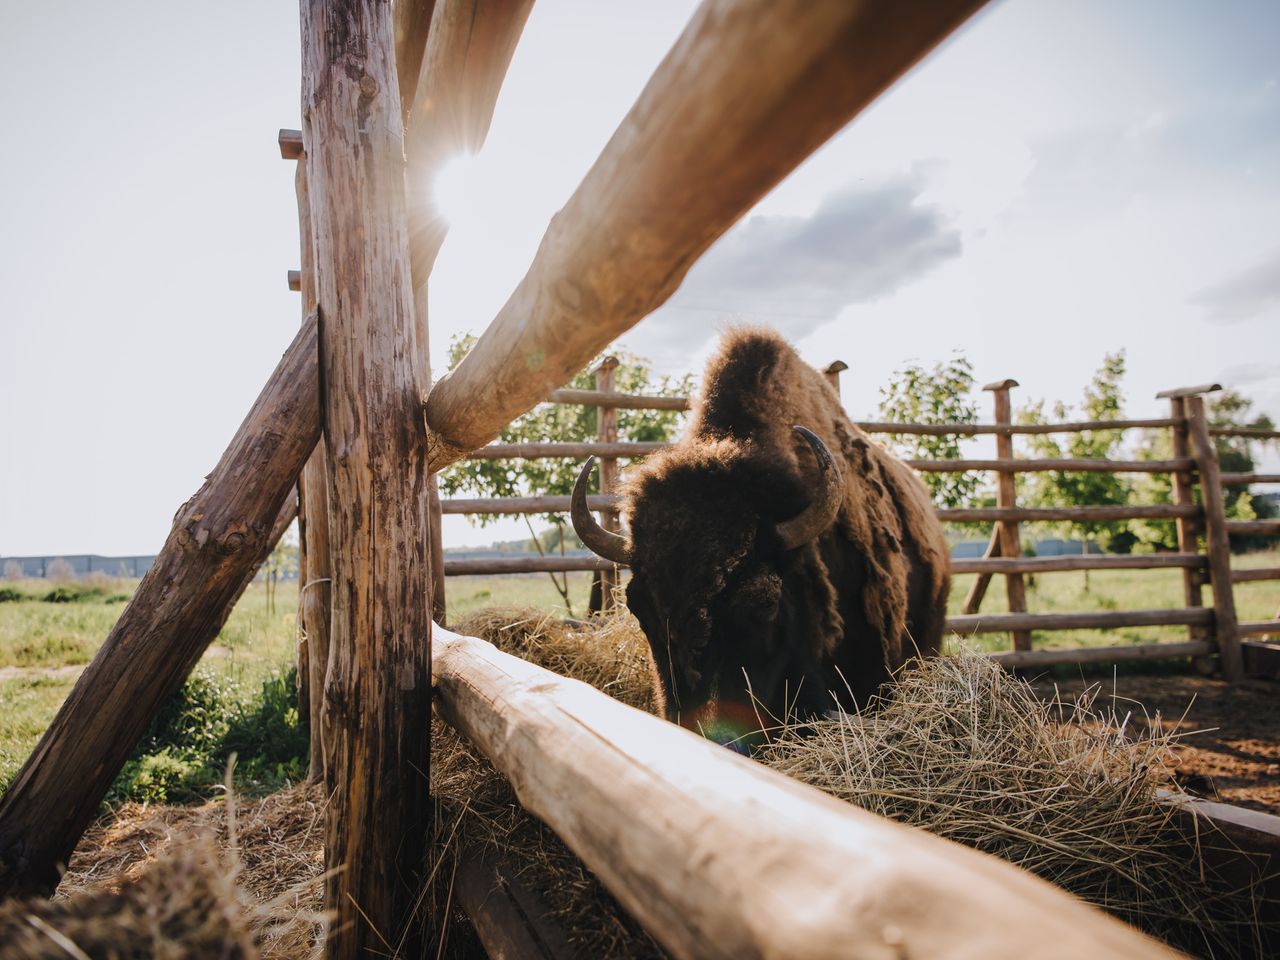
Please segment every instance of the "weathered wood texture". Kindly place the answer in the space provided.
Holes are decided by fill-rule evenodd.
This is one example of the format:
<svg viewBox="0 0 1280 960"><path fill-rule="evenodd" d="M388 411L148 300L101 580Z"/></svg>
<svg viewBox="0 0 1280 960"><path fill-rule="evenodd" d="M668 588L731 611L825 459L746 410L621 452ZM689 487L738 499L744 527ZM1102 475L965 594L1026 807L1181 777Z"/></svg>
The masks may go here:
<svg viewBox="0 0 1280 960"><path fill-rule="evenodd" d="M618 441L616 408L602 406L597 409L597 442L607 445ZM618 460L612 457L602 457L599 461L599 493L603 496L616 496L619 478ZM608 610L613 607L619 579L616 567L598 572L599 606L592 609ZM596 391L606 395L613 392L614 374L620 362L611 356L603 359L595 372ZM617 510L600 511L599 519L603 528L614 533L621 533L621 521Z"/></svg>
<svg viewBox="0 0 1280 960"><path fill-rule="evenodd" d="M303 129L315 253L326 447L331 481L329 511L333 585L329 669L324 693L329 719L326 831L326 908L337 912L327 938L327 956L347 959L377 953L422 954L412 920L422 867L429 805L427 786L430 708L430 517L421 393L415 376L418 350L409 259L400 100L393 58L391 5L375 0L302 0Z"/></svg>
<svg viewBox="0 0 1280 960"><path fill-rule="evenodd" d="M1206 564L1205 557L1195 554L1142 554L1114 555L1092 554L1024 557L1016 558L986 557L979 559L952 559L951 573L1002 573L1009 572L1032 573L1092 570L1179 568L1202 569Z"/></svg>
<svg viewBox="0 0 1280 960"><path fill-rule="evenodd" d="M1112 663L1156 660L1183 657L1201 657L1213 653L1213 644L1206 640L1070 649L1049 649L1026 651L1007 651L989 654L990 658L1006 668L1035 668L1069 664Z"/></svg>
<svg viewBox="0 0 1280 960"><path fill-rule="evenodd" d="M1205 517L1205 544L1214 602L1213 632L1223 676L1230 681L1241 679L1243 669L1230 568L1230 549L1217 450L1209 434L1202 395L1184 398L1190 437L1200 478L1200 488Z"/></svg>
<svg viewBox="0 0 1280 960"><path fill-rule="evenodd" d="M527 274L467 357L433 389L427 408L433 471L451 463L495 437L503 426L564 384L605 346L667 300L700 254L805 158L982 5L980 0L940 0L927 4L872 0L856 4L801 0L705 0L577 190L553 220Z"/></svg>
<svg viewBox="0 0 1280 960"><path fill-rule="evenodd" d="M1203 511L1196 505L1157 504L1153 505L1136 505L1030 508L1007 507L987 508L943 508L935 510L940 520L951 522L1013 522L1081 521L1085 520L1104 521L1131 519L1169 519L1200 516Z"/></svg>
<svg viewBox="0 0 1280 960"><path fill-rule="evenodd" d="M1237 633L1242 636L1268 636L1273 634L1280 633L1280 619L1259 621L1245 621L1237 623Z"/></svg>
<svg viewBox="0 0 1280 960"><path fill-rule="evenodd" d="M415 289L426 285L448 228L433 199L434 179L448 159L458 154L478 152L485 142L504 77L532 6L532 0L437 0L408 118L405 142L407 184L411 214L411 252Z"/></svg>
<svg viewBox="0 0 1280 960"><path fill-rule="evenodd" d="M446 515L478 514L483 515L510 515L556 513L570 513L571 497L558 495L499 498L452 498L441 500L441 512ZM621 496L588 495L587 502L590 510L617 512L621 505Z"/></svg>
<svg viewBox="0 0 1280 960"><path fill-rule="evenodd" d="M1215 382L1179 388L1174 388L1162 391L1156 394L1157 399L1168 398L1172 399L1189 397L1222 390L1222 385Z"/></svg>
<svg viewBox="0 0 1280 960"><path fill-rule="evenodd" d="M1186 459L1191 455L1184 398L1174 396L1170 401L1170 414L1175 423L1171 430L1172 453L1175 458ZM1179 552L1185 554L1199 552L1199 538L1203 528L1203 512L1178 518L1176 532ZM1203 588L1205 581L1205 567L1183 569L1184 605L1189 608L1203 607ZM1193 484L1195 479L1190 468L1171 473L1172 499L1175 504L1183 506L1194 506ZM1191 625L1188 629L1188 639L1205 640L1209 633L1203 626Z"/></svg>
<svg viewBox="0 0 1280 960"><path fill-rule="evenodd" d="M676 957L693 958L977 957L1019 955L1034 941L1039 957L1172 956L1171 952L1041 880L999 860L872 815L734 754L691 732L619 703L585 684L557 676L478 640L437 629L435 655L438 709L510 779L523 806L554 829L632 914Z"/></svg>
<svg viewBox="0 0 1280 960"><path fill-rule="evenodd" d="M1251 535L1280 536L1280 519L1264 519L1266 520L1225 521L1224 528L1228 535Z"/></svg>
<svg viewBox="0 0 1280 960"><path fill-rule="evenodd" d="M463 559L445 560L445 572L447 576L510 574L546 572L600 571L613 569L615 565L610 561L594 556L522 556L518 557Z"/></svg>
<svg viewBox="0 0 1280 960"><path fill-rule="evenodd" d="M1233 583L1251 582L1273 580L1280 580L1280 567L1232 570L1232 579Z"/></svg>
<svg viewBox="0 0 1280 960"><path fill-rule="evenodd" d="M324 693L330 652L331 586L332 571L329 538L329 480L327 455L322 441L316 445L304 467L300 486L302 494L300 512L306 522L300 526L300 556L306 556L306 570L300 586L299 614L307 655L305 681L300 668L299 685L306 684L309 729L310 733L308 781L323 781L325 765L328 715L325 709ZM305 318L315 316L317 307L314 246L305 163L299 150L299 161L295 175L295 190L298 206L300 246L300 288Z"/></svg>
<svg viewBox="0 0 1280 960"><path fill-rule="evenodd" d="M622 458L637 458L647 456L667 448L669 444L661 442L617 442L605 444L597 441L573 442L546 441L542 442L524 442L486 445L469 452L465 459L487 459L584 458L588 456Z"/></svg>
<svg viewBox="0 0 1280 960"><path fill-rule="evenodd" d="M569 960L581 957L580 951L576 952L563 932L549 921L549 910L540 896L521 879L521 866L503 862L492 849L475 845L460 853L456 881L458 900L470 920L490 960Z"/></svg>
<svg viewBox="0 0 1280 960"><path fill-rule="evenodd" d="M1221 473L1220 478L1223 486L1245 486L1255 483L1280 483L1280 473L1270 474L1249 472L1247 473Z"/></svg>
<svg viewBox="0 0 1280 960"><path fill-rule="evenodd" d="M271 548L273 530L292 493L303 462L319 437L318 396L298 389L316 363L316 325L312 320L299 332L228 448L201 488L178 512L165 545L91 663L86 668L31 755L0 800L0 895L51 892L71 853L125 761L159 708L178 688L225 621L233 604Z"/></svg>
<svg viewBox="0 0 1280 960"><path fill-rule="evenodd" d="M1000 556L1011 559L1019 557L1021 553L1020 534L1017 518L1011 517L998 521L995 528L1000 544ZM994 419L997 424L1010 424L1012 420L1010 388L1017 385L1016 381L1008 380L985 388L993 392ZM1005 574L1007 603L1011 616L1026 612L1025 583L1020 573L1012 571ZM1001 469L997 474L996 495L997 507L1009 511L1016 510L1016 490L1014 474L1008 469ZM997 458L1002 461L1013 461L1012 435L1006 432L996 433ZM1027 629L1011 628L1011 637L1015 651L1028 651L1031 646L1031 635Z"/></svg>
<svg viewBox="0 0 1280 960"><path fill-rule="evenodd" d="M628 394L616 392L602 393L597 390L586 390L563 388L551 392L547 398L547 402L588 406L633 409L666 410L684 411L690 409L690 399L682 397L663 397Z"/></svg>
<svg viewBox="0 0 1280 960"><path fill-rule="evenodd" d="M916 435L959 436L996 435L1009 433L1019 435L1033 435L1142 428L1158 428L1172 426L1175 422L1167 418L1085 421L1065 421L1047 424L1012 424L1008 426L996 423L988 424L946 423L942 424L901 424L889 422L859 422L859 426L866 432L875 433Z"/></svg>
<svg viewBox="0 0 1280 960"><path fill-rule="evenodd" d="M992 573L1000 568L975 568L967 572L977 572L978 574L966 595L960 611L964 614L976 614L979 610L990 583ZM994 526L982 559L984 561L1000 558L1000 530ZM952 559L952 573L963 572L956 569L956 561ZM1016 558L1009 562L1017 562Z"/></svg>
<svg viewBox="0 0 1280 960"><path fill-rule="evenodd" d="M1065 613L1021 613L966 615L953 616L946 619L946 628L963 635L975 633L993 633L1009 631L1088 629L1107 629L1130 626L1213 624L1214 612L1208 609L1167 609Z"/></svg>

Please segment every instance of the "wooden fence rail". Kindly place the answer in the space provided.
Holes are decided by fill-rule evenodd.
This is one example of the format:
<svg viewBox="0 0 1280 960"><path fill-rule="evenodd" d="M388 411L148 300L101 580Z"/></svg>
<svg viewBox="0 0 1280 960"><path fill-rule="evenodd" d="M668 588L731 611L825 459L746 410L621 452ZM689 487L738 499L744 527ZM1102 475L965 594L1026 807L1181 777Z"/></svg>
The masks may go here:
<svg viewBox="0 0 1280 960"><path fill-rule="evenodd" d="M1203 470L1199 450L1192 447L1194 409L1192 389L1168 392L1172 415L1161 418L1101 420L1029 425L1013 423L1007 393L1017 382L1005 380L987 386L997 397L996 424L918 424L864 421L859 426L877 434L997 436L997 458L906 461L921 472L989 471L997 474L998 507L938 509L943 522L997 524L985 557L952 560L953 574L978 574L963 615L949 619L947 627L961 634L1011 632L1016 653L998 656L1010 665L1137 659L1158 655L1204 657L1231 642L1230 618L1218 618L1215 607L1203 607L1202 588L1212 584L1210 556L1197 548L1208 527L1206 510L1192 494ZM1162 568L1181 569L1185 588L1183 609L1040 614L1027 612L1022 575L1046 572ZM1179 533L1178 553L1117 556L1084 555L1051 557L1020 557L1020 524L1044 522L1104 522L1141 519L1175 521ZM1041 508L1016 507L1012 479L1018 473L1048 471L1167 473L1173 478L1173 503ZM1013 457L1012 435L1103 430L1170 429L1175 456L1161 460L1035 459ZM1077 650L1030 651L1030 631L1187 625L1187 642ZM666 448L667 444L617 442L610 431L595 442L491 444L472 452L472 458L597 457L613 466L620 459L636 459ZM578 571L611 574L615 566L596 557L494 557L444 561L449 576ZM444 500L442 507L447 514L510 514L567 513L571 502L567 495ZM595 405L599 408L689 410L690 399L615 393L603 382L599 390L554 390L548 402ZM1010 588L1009 613L983 616L976 612L992 575L1004 576ZM1280 533L1280 521L1224 521L1218 521L1219 535ZM1280 579L1280 568L1235 571L1219 579L1231 584ZM1220 487L1280 481L1280 475L1254 472L1219 475ZM615 524L620 498L598 495L587 498L590 508ZM1272 621L1258 621L1234 630L1236 637L1275 633ZM837 361L827 368L828 378L839 391L839 371L846 367ZM1201 424L1200 428L1208 437L1237 434ZM1228 651L1223 666L1230 673L1234 660ZM1003 552L1007 538L1012 555Z"/></svg>

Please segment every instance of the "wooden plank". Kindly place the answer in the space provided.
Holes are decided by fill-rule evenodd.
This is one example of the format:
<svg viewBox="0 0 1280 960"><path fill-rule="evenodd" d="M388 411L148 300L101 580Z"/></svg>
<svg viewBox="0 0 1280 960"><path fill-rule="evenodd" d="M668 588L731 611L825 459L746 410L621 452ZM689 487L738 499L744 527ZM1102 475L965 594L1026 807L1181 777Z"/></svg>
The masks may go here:
<svg viewBox="0 0 1280 960"><path fill-rule="evenodd" d="M871 814L746 759L688 731L613 700L594 689L498 651L489 643L436 629L437 709L509 778L522 805L550 826L632 914L677 958L790 957L799 960L844 957L962 957L1019 955L1034 941L1055 956L1173 956L1170 951L1031 874L989 856Z"/></svg>
<svg viewBox="0 0 1280 960"><path fill-rule="evenodd" d="M302 159L304 152L303 140L301 131L281 128L278 134L278 142L282 159L297 160Z"/></svg>
<svg viewBox="0 0 1280 960"><path fill-rule="evenodd" d="M1185 398L1202 395L1206 393L1219 391L1223 389L1220 383L1208 383L1162 391L1156 394L1156 399L1173 398Z"/></svg>
<svg viewBox="0 0 1280 960"><path fill-rule="evenodd" d="M619 580L617 568L611 567L596 574L599 590L599 606L593 609L607 611L613 608ZM617 458L606 456L598 460L599 480L599 493L604 496L617 496L619 470ZM597 409L597 440L604 446L618 441L616 409L606 406L602 406ZM619 364L616 357L606 356L595 371L597 392L606 395L613 392L614 373ZM621 522L618 510L603 510L599 516L600 524L604 529L616 534L621 532Z"/></svg>
<svg viewBox="0 0 1280 960"><path fill-rule="evenodd" d="M505 425L564 384L595 355L671 297L696 259L775 185L982 5L981 0L940 0L927 4L871 0L856 4L802 0L705 0L578 188L552 222L526 275L470 353L432 392L427 405L431 469L437 470L493 439Z"/></svg>
<svg viewBox="0 0 1280 960"><path fill-rule="evenodd" d="M490 960L568 960L577 956L564 932L548 922L549 911L538 894L520 879L521 869L500 859L492 848L473 844L459 854L456 879L458 901L468 916Z"/></svg>
<svg viewBox="0 0 1280 960"><path fill-rule="evenodd" d="M1154 505L1133 505L1038 508L1001 507L993 508L941 508L936 510L939 519L948 522L989 522L1008 521L1031 522L1096 520L1101 521L1132 519L1169 519L1201 516L1203 511L1196 505L1158 504Z"/></svg>
<svg viewBox="0 0 1280 960"><path fill-rule="evenodd" d="M840 395L840 374L849 369L848 364L841 360L836 360L829 364L823 371L826 381L832 386L838 398Z"/></svg>
<svg viewBox="0 0 1280 960"><path fill-rule="evenodd" d="M1280 519L1266 519L1262 520L1229 520L1224 523L1225 530L1228 535L1247 535L1280 536Z"/></svg>
<svg viewBox="0 0 1280 960"><path fill-rule="evenodd" d="M1208 609L1192 609L1176 608L1124 611L1103 611L1060 613L1023 613L964 615L947 617L946 628L959 634L992 633L1020 630L1110 629L1119 627L1165 625L1212 624L1215 612Z"/></svg>
<svg viewBox="0 0 1280 960"><path fill-rule="evenodd" d="M1241 643L1245 672L1247 676L1276 681L1280 681L1280 643L1274 641L1280 638L1280 628L1269 640L1243 639ZM1276 902L1280 902L1279 896Z"/></svg>
<svg viewBox="0 0 1280 960"><path fill-rule="evenodd" d="M1238 623L1238 633L1243 636L1266 636L1280 634L1280 619L1258 621L1245 621Z"/></svg>
<svg viewBox="0 0 1280 960"><path fill-rule="evenodd" d="M287 286L290 291L297 292L301 291L301 270L287 270Z"/></svg>
<svg viewBox="0 0 1280 960"><path fill-rule="evenodd" d="M1194 466L1190 460L1181 459L1161 460L1122 460L1049 458L1032 460L1003 458L1005 459L907 460L908 465L922 472L965 472L969 471L1026 472L1041 472L1060 471L1064 472L1143 473L1168 473Z"/></svg>
<svg viewBox="0 0 1280 960"><path fill-rule="evenodd" d="M600 557L586 555L582 556L524 556L495 558L445 559L444 570L446 576L493 575L547 572L600 571L613 570L617 565Z"/></svg>
<svg viewBox="0 0 1280 960"><path fill-rule="evenodd" d="M328 715L325 709L324 691L330 651L331 585L332 570L329 535L329 476L327 455L322 441L316 445L303 468L301 484L302 494L301 510L306 522L300 527L300 554L305 553L307 560L306 576L302 578L299 597L299 617L308 652L307 662L308 714L310 735L308 781L321 783L325 773ZM298 208L302 275L301 288L304 318L316 316L317 306L314 260L314 246L305 163L298 163L295 175L295 191Z"/></svg>
<svg viewBox="0 0 1280 960"><path fill-rule="evenodd" d="M1013 424L1007 427L999 424L977 424L955 423L931 424L908 424L878 421L859 422L858 426L868 433L891 434L951 436L994 435L1004 433L1022 435L1082 432L1098 430L1150 429L1174 426L1174 421L1168 418L1082 421L1068 421L1046 424Z"/></svg>
<svg viewBox="0 0 1280 960"><path fill-rule="evenodd" d="M977 573L1001 573L1010 572L1033 573L1089 570L1178 568L1191 569L1205 568L1207 560L1198 554L1159 554L1104 555L1094 554L1008 558L954 559L950 562L952 574Z"/></svg>
<svg viewBox="0 0 1280 960"><path fill-rule="evenodd" d="M1248 472L1246 473L1220 473L1220 479L1223 486L1245 486L1257 483L1280 483L1280 473L1260 473Z"/></svg>
<svg viewBox="0 0 1280 960"><path fill-rule="evenodd" d="M302 109L320 317L325 438L331 478L329 511L333 585L329 669L325 687L329 726L325 846L326 908L334 913L325 944L329 958L352 958L385 952L389 942L411 957L425 949L411 920L420 886L430 805L427 787L430 719L430 512L421 406L405 194L402 118L395 63L391 5L379 0L302 0Z"/></svg>
<svg viewBox="0 0 1280 960"><path fill-rule="evenodd" d="M1222 673L1227 680L1234 681L1242 678L1242 661L1237 630L1237 620L1231 576L1231 559L1229 539L1230 525L1225 522L1225 511L1216 446L1209 435L1202 396L1187 396L1185 402L1190 437L1199 473L1201 498L1204 507L1206 530L1205 540L1214 604L1214 632Z"/></svg>
<svg viewBox="0 0 1280 960"><path fill-rule="evenodd" d="M1249 569L1232 569L1231 579L1233 583L1275 580L1280 579L1280 567L1262 567Z"/></svg>
<svg viewBox="0 0 1280 960"><path fill-rule="evenodd" d="M589 456L631 459L647 456L667 448L669 444L657 442L616 442L607 444L596 442L523 442L525 443L490 444L471 451L465 459L506 459L563 458L584 459Z"/></svg>
<svg viewBox="0 0 1280 960"><path fill-rule="evenodd" d="M397 0L392 11L395 46L394 59L403 122L407 124L410 110L415 101L424 53L437 0Z"/></svg>
<svg viewBox="0 0 1280 960"><path fill-rule="evenodd" d="M446 515L506 515L570 513L571 496L544 496L501 498L449 498L441 501L442 513ZM593 511L617 511L621 506L623 498L616 496L589 495L587 499L589 509Z"/></svg>
<svg viewBox="0 0 1280 960"><path fill-rule="evenodd" d="M589 406L630 409L670 410L682 411L690 409L690 399L683 397L663 397L627 394L615 392L604 394L597 390L565 389L554 390L547 398L548 402Z"/></svg>
<svg viewBox="0 0 1280 960"><path fill-rule="evenodd" d="M0 801L0 896L51 892L82 833L159 707L176 691L224 623L233 604L271 548L272 531L291 494L304 461L320 437L318 396L299 391L315 367L317 327L313 317L299 332L215 468L195 495L178 512L166 543L106 639Z"/></svg>
<svg viewBox="0 0 1280 960"><path fill-rule="evenodd" d="M1199 657L1211 654L1214 648L1212 642L1201 640L1133 645L1066 649L1041 649L1030 651L1010 651L987 654L990 658L1007 668L1033 668L1070 664L1087 664L1144 661L1182 657Z"/></svg>

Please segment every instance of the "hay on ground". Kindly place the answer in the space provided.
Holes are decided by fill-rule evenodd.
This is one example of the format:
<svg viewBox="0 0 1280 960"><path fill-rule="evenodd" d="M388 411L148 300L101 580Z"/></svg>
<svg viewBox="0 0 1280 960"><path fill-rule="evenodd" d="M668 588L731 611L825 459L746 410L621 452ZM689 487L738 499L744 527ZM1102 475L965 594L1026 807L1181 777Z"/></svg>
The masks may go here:
<svg viewBox="0 0 1280 960"><path fill-rule="evenodd" d="M881 815L922 828L1017 864L1152 934L1197 954L1225 957L1256 955L1259 946L1254 892L1234 889L1203 864L1197 843L1228 842L1220 837L1183 838L1170 805L1158 803L1157 790L1176 791L1174 739L1161 733L1157 717L1151 732L1134 738L1123 718L1101 710L1093 697L1049 706L1026 683L979 654L964 652L905 672L871 711L782 728L755 756L772 768ZM521 809L508 783L458 735L437 721L433 731L432 788L439 805L436 833L439 854L430 897L439 915L460 919L449 898L449 858L471 843L488 844L547 898L550 917L587 956L660 956L660 950L551 831ZM652 683L645 638L626 611L573 627L536 613L489 610L458 625L458 629L557 672L586 681L632 705L653 711Z"/></svg>

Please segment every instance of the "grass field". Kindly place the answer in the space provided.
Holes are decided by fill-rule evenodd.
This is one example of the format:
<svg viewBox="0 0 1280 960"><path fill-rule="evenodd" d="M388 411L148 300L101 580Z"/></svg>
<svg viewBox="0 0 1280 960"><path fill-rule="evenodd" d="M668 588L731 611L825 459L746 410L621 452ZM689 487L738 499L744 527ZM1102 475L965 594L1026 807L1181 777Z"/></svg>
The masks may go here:
<svg viewBox="0 0 1280 960"><path fill-rule="evenodd" d="M41 601L53 587L46 581L5 582L25 599L0 603L0 784L8 783L119 615L135 582L94 581L81 599L58 603ZM251 585L196 671L239 692L260 690L263 682L282 673L292 661L296 646L296 586L280 585L273 612L262 584ZM1081 572L1044 573L1028 584L1028 607L1037 612L1169 608L1182 606L1181 570L1092 571L1087 582ZM487 606L519 606L566 612L561 598L547 576L463 577L449 579L447 595L451 621ZM1186 629L1179 627L1143 627L1107 631L1035 632L1033 642L1036 647L1090 646L1185 639ZM1235 595L1240 619L1259 620L1275 617L1280 606L1280 581L1237 584ZM589 573L569 574L573 614L584 616L590 581ZM1006 610L1004 585L996 577L988 592L982 612L995 613ZM1280 565L1280 551L1235 557L1237 568ZM982 650L1009 649L1008 635L981 635L966 642ZM957 613L974 575L955 577L949 606Z"/></svg>

